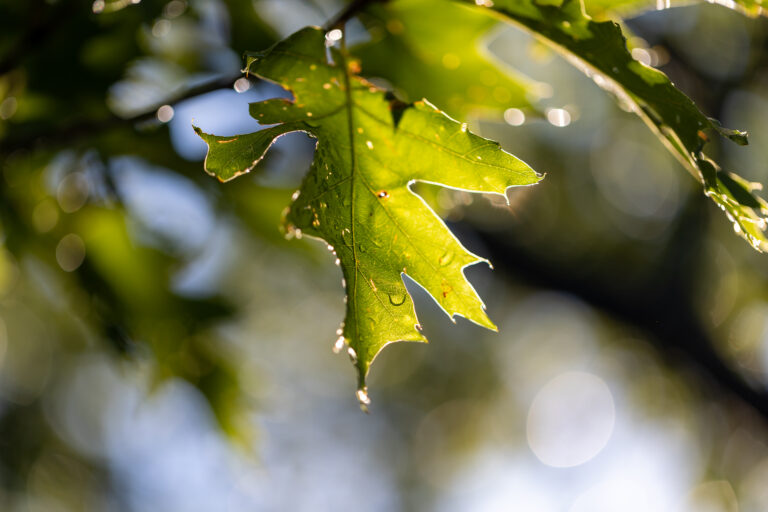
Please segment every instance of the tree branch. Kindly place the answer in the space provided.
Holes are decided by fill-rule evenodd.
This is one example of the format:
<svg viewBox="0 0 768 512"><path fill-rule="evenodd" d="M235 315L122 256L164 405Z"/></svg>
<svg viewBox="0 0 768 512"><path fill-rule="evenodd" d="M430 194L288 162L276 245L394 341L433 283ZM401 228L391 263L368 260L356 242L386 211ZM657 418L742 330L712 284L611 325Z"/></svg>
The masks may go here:
<svg viewBox="0 0 768 512"><path fill-rule="evenodd" d="M222 76L186 89L174 97L133 116L124 118L114 115L108 118L100 120L85 120L63 127L52 128L48 131L22 135L16 138L12 134L5 140L0 141L0 153L8 153L21 148L28 148L33 145L60 146L91 135L120 126L150 122L155 118L158 109L164 105L175 105L181 102L213 91L230 87L238 79L244 76L240 71L237 75ZM249 79L253 81L258 80L250 75Z"/></svg>
<svg viewBox="0 0 768 512"><path fill-rule="evenodd" d="M693 239L701 239L698 233L691 233L692 229L701 231L701 215L696 215L697 221L691 223L691 215L683 215L678 226L686 225L670 238L675 241L660 258L653 280L630 281L626 268L610 272L603 265L591 270L580 264L569 265L563 261L548 262L546 255L514 243L515 235L509 232L492 232L475 227L474 231L487 250L496 268L515 282L534 287L558 290L575 296L611 318L630 326L645 334L649 342L667 362L680 363L698 368L722 394L734 396L760 414L768 422L768 393L750 385L744 377L723 360L709 331L702 323L693 307L694 299L691 286L697 267L692 253L698 253L697 243L687 250L682 247Z"/></svg>

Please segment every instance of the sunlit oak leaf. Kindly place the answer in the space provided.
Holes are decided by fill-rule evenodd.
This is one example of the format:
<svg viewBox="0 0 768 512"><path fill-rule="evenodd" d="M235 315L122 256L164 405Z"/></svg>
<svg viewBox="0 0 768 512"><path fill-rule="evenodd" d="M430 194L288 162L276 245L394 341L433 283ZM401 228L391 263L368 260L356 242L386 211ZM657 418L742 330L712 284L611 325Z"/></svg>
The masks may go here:
<svg viewBox="0 0 768 512"><path fill-rule="evenodd" d="M429 207L410 187L417 180L468 191L505 194L507 187L534 184L542 178L521 160L501 150L497 143L475 135L424 100L406 105L354 74L342 53L331 48L331 62L328 58L323 31L307 27L264 52L249 54L247 65L248 72L281 85L292 92L295 100L273 99L251 105L251 114L263 124L276 125L257 133L235 137L216 137L199 132L209 146L205 170L225 181L251 169L260 160L273 138L290 131L303 131L318 139L313 163L286 214L288 232L322 238L334 252L344 275L347 299L345 320L339 332L338 348L348 351L358 371L358 397L364 405L367 401L365 379L373 359L387 344L399 341L424 342L412 301L403 283L404 273L425 288L450 317L462 316L482 326L495 329L484 310L483 303L462 272L466 266L485 260L467 251Z"/></svg>
<svg viewBox="0 0 768 512"><path fill-rule="evenodd" d="M759 184L749 183L732 173L722 170L701 151L709 140L709 133L717 133L741 145L747 145L747 133L725 129L715 120L704 115L689 97L676 88L665 74L634 59L628 50L625 38L619 25L611 21L598 22L585 15L581 0L493 0L484 9L531 32L553 48L595 81L597 85L613 94L624 108L637 113L693 176L702 183L704 192L724 211L734 226L734 230L759 251L768 251L768 240L765 233L768 211L768 203L753 192L761 188ZM461 0L474 6L475 0Z"/></svg>

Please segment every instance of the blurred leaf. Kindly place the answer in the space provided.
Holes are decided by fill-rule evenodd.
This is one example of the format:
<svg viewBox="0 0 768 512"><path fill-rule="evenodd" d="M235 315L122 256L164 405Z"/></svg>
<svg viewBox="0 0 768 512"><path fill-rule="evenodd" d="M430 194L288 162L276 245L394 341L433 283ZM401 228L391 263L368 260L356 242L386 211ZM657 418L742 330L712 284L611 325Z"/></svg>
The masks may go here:
<svg viewBox="0 0 768 512"><path fill-rule="evenodd" d="M382 4L373 4L363 18L371 35L371 40L352 49L352 54L361 60L362 74L368 77L383 77L405 94L407 102L427 98L455 118L464 120L469 113L494 114L498 117L508 108L532 109L532 104L539 96L536 83L492 56L482 40L498 22L463 6L438 0L399 0Z"/></svg>
<svg viewBox="0 0 768 512"><path fill-rule="evenodd" d="M590 15L599 18L603 18L607 15L614 14L625 16L632 16L639 15L648 10L655 10L688 5L695 3L703 3L703 0L584 0L586 12ZM768 3L764 0L707 0L707 3L713 3L730 8L750 16L768 15Z"/></svg>
<svg viewBox="0 0 768 512"><path fill-rule="evenodd" d="M499 149L499 144L477 136L424 101L405 105L352 73L342 52L332 49L333 65L327 61L324 33L318 28L306 28L266 51L249 56L247 68L260 77L277 82L292 91L296 100L273 99L251 105L252 116L264 123L280 125L240 137L215 137L198 131L210 147L205 170L225 181L251 169L262 157L273 139L288 131L304 130L319 140L314 161L286 216L288 232L321 238L334 247L345 278L348 297L346 320L339 332L338 349L346 347L358 370L361 403L366 404L365 379L371 362L386 344L399 341L427 341L419 330L413 304L401 277L406 273L426 289L450 316L460 315L480 325L494 329L477 294L462 274L465 267L484 260L467 251L426 204L409 189L411 182L423 181L471 191L504 194L509 186L534 184L541 178L524 163Z"/></svg>
<svg viewBox="0 0 768 512"><path fill-rule="evenodd" d="M756 249L762 251L768 250L768 240L765 235L768 202L752 193L758 186L748 186L734 175L723 171L701 151L708 140L705 130L715 131L741 145L746 144L746 133L722 128L718 122L705 116L689 98L674 86L665 74L634 59L629 52L620 26L613 22L596 22L584 14L580 0L564 0L561 6L541 5L533 0L497 0L491 9L509 21L522 26L531 31L561 53L573 64L594 80L600 87L612 93L626 109L634 111L654 131L677 158L703 184L705 194L721 207L734 225L734 230L743 237Z"/></svg>

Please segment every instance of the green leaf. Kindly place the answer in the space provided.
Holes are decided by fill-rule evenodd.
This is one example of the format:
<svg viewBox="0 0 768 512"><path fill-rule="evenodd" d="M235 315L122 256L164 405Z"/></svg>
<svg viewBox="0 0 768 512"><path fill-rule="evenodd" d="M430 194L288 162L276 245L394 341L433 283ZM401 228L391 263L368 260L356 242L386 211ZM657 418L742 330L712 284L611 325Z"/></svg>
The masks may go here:
<svg viewBox="0 0 768 512"><path fill-rule="evenodd" d="M586 12L590 15L601 19L611 14L623 16L632 16L639 15L646 11L690 5L694 3L713 3L733 9L749 16L768 16L768 0L763 0L584 0Z"/></svg>
<svg viewBox="0 0 768 512"><path fill-rule="evenodd" d="M747 144L746 132L722 128L718 122L705 116L687 96L675 87L664 73L643 64L632 58L619 25L611 21L597 22L585 15L580 0L564 0L561 6L546 6L534 0L494 0L492 10L503 18L528 30L558 51L572 63L595 81L599 86L615 95L619 102L642 118L686 168L702 183L705 193L723 210L734 225L734 230L759 251L768 250L768 240L765 235L768 202L753 193L760 187L721 169L701 151L708 140L707 131L713 131L741 145ZM474 4L473 0L463 0Z"/></svg>
<svg viewBox="0 0 768 512"><path fill-rule="evenodd" d="M314 161L286 215L286 229L297 236L306 235L324 240L334 252L344 275L347 297L346 318L338 333L337 350L347 349L357 369L361 404L367 404L365 379L373 359L387 344L399 341L424 342L411 298L402 282L404 273L425 288L452 319L457 314L485 327L496 329L485 313L483 303L462 272L465 267L485 260L467 251L428 206L409 187L418 180L467 191L503 194L509 186L535 184L542 178L520 160L501 150L498 144L475 135L425 101L407 105L352 73L344 54L331 48L332 63L327 59L324 33L318 28L305 28L267 51L249 55L247 70L292 91L295 100L273 99L251 105L251 113L260 123L277 125L254 134L221 138L200 133L210 147L205 170L226 181L253 168L274 138L289 131L305 131L318 140Z"/></svg>
<svg viewBox="0 0 768 512"><path fill-rule="evenodd" d="M367 10L362 18L369 30L371 41L352 48L352 54L361 60L362 74L387 79L409 102L426 98L458 119L466 119L470 113L499 116L510 107L532 110L533 104L541 95L541 85L492 57L483 40L498 22L459 4L448 3L443 0L398 0L383 4L375 3Z"/></svg>

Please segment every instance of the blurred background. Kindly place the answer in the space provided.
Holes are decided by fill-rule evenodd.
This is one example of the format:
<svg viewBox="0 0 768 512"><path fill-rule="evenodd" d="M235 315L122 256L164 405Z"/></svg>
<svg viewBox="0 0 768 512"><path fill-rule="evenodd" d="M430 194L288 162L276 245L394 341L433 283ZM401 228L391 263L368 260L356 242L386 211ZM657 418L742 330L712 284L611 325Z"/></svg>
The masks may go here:
<svg viewBox="0 0 768 512"><path fill-rule="evenodd" d="M510 205L460 192L418 187L471 251L491 259L495 271L479 265L466 270L500 329L494 334L462 320L454 326L422 289L409 282L430 345L394 344L379 356L370 376L371 415L361 413L354 397L355 373L347 358L331 353L336 329L344 314L340 272L321 243L282 238L279 217L312 159L314 143L302 134L283 137L257 171L223 186L201 170L206 146L192 133L192 120L206 132L227 135L257 130L246 104L288 93L239 74L242 51L262 49L306 24L321 25L344 7L342 1L318 0L115 0L1 1L0 9L0 511L406 510L411 511L768 511L768 261L742 241L694 181L640 121L555 53L516 28L485 21L473 26L483 54L527 79L527 97L497 87L493 92L496 114L483 115L469 103L483 94L445 95L451 113L548 176L539 186L509 191ZM752 181L768 182L768 19L751 19L719 6L705 4L645 13L625 21L635 57L666 72L708 115L751 133L751 146L712 143L713 157ZM406 30L374 12L348 23L348 37L369 75L408 97L407 77L377 76L386 55L370 51L384 30L396 35ZM454 57L442 59L443 71L462 70Z"/></svg>

